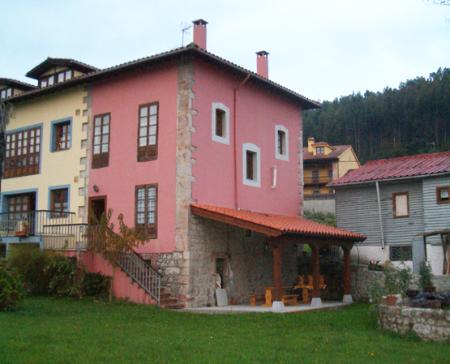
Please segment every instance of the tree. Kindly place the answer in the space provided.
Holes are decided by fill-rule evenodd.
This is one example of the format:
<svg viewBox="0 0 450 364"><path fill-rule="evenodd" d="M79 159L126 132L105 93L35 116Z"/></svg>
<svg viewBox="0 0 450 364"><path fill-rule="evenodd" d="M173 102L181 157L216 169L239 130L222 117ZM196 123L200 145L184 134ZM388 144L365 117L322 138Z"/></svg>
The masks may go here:
<svg viewBox="0 0 450 364"><path fill-rule="evenodd" d="M108 209L107 213L102 215L99 221L94 217L94 224L89 225L88 240L88 244L87 249L92 252L102 255L112 266L113 270L111 282L110 301L112 297L112 287L114 283L115 271L118 265L119 256L124 253L131 252L136 248L143 244L147 241L147 235L138 229L129 227L125 224L123 214L119 214L117 218L118 222L118 231L115 233L115 225L111 220L113 212L112 209ZM95 216L92 212L91 216Z"/></svg>

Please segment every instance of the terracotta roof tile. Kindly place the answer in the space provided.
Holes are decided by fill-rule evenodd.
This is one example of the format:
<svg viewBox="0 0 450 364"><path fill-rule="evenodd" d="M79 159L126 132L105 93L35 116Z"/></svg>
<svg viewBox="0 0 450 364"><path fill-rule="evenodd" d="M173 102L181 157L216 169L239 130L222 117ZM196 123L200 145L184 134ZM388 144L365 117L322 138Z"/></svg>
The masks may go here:
<svg viewBox="0 0 450 364"><path fill-rule="evenodd" d="M442 152L426 154L422 154L386 159L370 161L358 169L351 171L342 177L333 181L329 186L337 186L364 183L374 181L400 179L440 174L450 174L450 151L446 152Z"/></svg>
<svg viewBox="0 0 450 364"><path fill-rule="evenodd" d="M203 204L191 204L191 210L194 215L200 216L263 233L267 235L275 237L285 234L295 234L310 237L349 241L362 241L366 239L364 235L352 232L342 229L322 224L297 216L292 216L262 213L245 210L237 210L229 208Z"/></svg>

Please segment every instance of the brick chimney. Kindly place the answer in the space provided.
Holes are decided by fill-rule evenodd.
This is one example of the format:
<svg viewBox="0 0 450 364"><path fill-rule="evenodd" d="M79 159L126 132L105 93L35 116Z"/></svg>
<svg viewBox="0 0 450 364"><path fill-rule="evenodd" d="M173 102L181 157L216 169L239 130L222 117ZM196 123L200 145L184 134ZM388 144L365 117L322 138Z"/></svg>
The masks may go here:
<svg viewBox="0 0 450 364"><path fill-rule="evenodd" d="M198 19L198 20L193 21L193 42L199 47L206 50L207 46L207 30L206 26L208 22L202 19Z"/></svg>
<svg viewBox="0 0 450 364"><path fill-rule="evenodd" d="M267 78L268 78L268 57L269 53L267 51L261 50L263 51L256 52L257 56L257 74L262 77Z"/></svg>
<svg viewBox="0 0 450 364"><path fill-rule="evenodd" d="M313 137L309 137L307 141L307 145L308 145L307 147L308 153L313 154L314 150L312 149L315 149L311 146L315 143L315 138Z"/></svg>

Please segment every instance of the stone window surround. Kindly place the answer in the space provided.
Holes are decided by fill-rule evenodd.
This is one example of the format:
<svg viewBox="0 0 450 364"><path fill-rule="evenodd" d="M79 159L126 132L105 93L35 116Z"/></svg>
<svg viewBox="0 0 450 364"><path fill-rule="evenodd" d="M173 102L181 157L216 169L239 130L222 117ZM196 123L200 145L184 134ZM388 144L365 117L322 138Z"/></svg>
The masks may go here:
<svg viewBox="0 0 450 364"><path fill-rule="evenodd" d="M279 160L288 161L289 161L289 132L287 128L283 125L279 124L275 126L275 158ZM285 152L282 154L279 153L278 142L278 132L280 131L284 132L285 136L284 141L285 141L285 145L284 146Z"/></svg>
<svg viewBox="0 0 450 364"><path fill-rule="evenodd" d="M252 143L244 143L242 150L242 167L243 165L242 172L243 184L247 186L256 187L261 187L261 155L260 148L256 145ZM246 156L247 151L255 152L256 156L256 167L254 172L256 176L255 175L255 179L249 179L246 177L247 173L247 169Z"/></svg>
<svg viewBox="0 0 450 364"><path fill-rule="evenodd" d="M229 118L230 113L228 107L222 103L218 102L213 102L211 110L211 123L212 141L228 145L230 144L230 116ZM220 136L216 135L216 110L220 109L225 112L225 124L224 126L225 136Z"/></svg>

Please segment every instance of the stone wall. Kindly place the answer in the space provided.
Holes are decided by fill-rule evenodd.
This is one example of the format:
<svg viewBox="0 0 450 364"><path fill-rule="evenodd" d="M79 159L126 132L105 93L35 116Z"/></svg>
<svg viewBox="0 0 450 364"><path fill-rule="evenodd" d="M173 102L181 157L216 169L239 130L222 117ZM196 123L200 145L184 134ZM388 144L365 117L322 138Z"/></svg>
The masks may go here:
<svg viewBox="0 0 450 364"><path fill-rule="evenodd" d="M368 270L367 265L354 265L352 268L352 293L355 300L364 301L369 301L369 288L374 281L377 281L383 285L384 279L384 272ZM445 292L450 291L450 276L436 276L432 279L437 292ZM419 281L419 275L413 273L413 280L412 278L411 288L418 289Z"/></svg>
<svg viewBox="0 0 450 364"><path fill-rule="evenodd" d="M439 309L431 309L415 308L404 306L397 306L379 305L379 323L381 328L403 334L414 333L423 340L440 341L445 341L450 340L450 311Z"/></svg>
<svg viewBox="0 0 450 364"><path fill-rule="evenodd" d="M190 231L189 235L191 279L190 306L200 306L215 305L215 284L216 258L221 258L225 260L224 288L226 289L230 303L249 303L249 293L263 294L265 287L273 285L272 276L272 250L266 243L267 238L261 234L253 233L248 237L246 230L210 220L192 216L190 220ZM294 282L297 274L297 256L294 244L285 246L283 256L283 284L290 285Z"/></svg>

